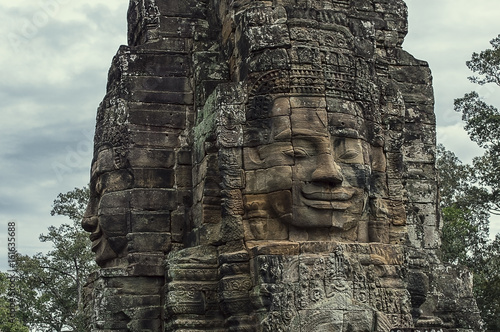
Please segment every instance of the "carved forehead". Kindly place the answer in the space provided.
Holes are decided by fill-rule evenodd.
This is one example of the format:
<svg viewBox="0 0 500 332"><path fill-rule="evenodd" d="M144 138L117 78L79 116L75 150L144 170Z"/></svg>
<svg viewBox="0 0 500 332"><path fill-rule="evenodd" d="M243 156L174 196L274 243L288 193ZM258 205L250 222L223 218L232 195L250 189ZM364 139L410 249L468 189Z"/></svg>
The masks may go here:
<svg viewBox="0 0 500 332"><path fill-rule="evenodd" d="M347 101L332 102L331 98L326 98L322 96L308 96L280 95L278 96L267 96L268 102L264 103L260 109L251 108L246 117L253 120L247 122L247 130L258 128L262 137L267 137L266 142L276 140L281 141L286 140L293 136L323 136L328 135L338 137L344 137L361 139L371 142L375 132L380 133L380 125L363 117L364 113L363 106L358 103ZM264 134L267 130L268 134Z"/></svg>

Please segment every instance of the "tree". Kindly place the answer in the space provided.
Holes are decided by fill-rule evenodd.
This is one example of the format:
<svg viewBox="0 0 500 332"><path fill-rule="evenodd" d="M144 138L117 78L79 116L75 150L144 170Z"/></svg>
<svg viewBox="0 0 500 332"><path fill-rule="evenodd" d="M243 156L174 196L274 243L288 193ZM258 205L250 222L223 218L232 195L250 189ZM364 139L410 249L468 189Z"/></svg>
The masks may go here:
<svg viewBox="0 0 500 332"><path fill-rule="evenodd" d="M494 241L490 242L485 250L486 254L481 261L482 267L476 270L474 276L474 290L476 297L477 303L482 313L482 317L485 321L490 331L500 331L500 235L497 235Z"/></svg>
<svg viewBox="0 0 500 332"><path fill-rule="evenodd" d="M438 167L441 184L441 204L443 219L443 236L442 257L444 261L466 265L474 274L474 291L479 308L489 330L500 331L500 238L498 234L493 241L489 240L489 223L491 215L500 215L500 113L496 107L487 104L477 93L473 91L454 101L455 110L461 113L465 128L472 140L485 150L484 154L473 159L472 165L463 165L455 155L442 147L438 148ZM481 85L494 83L500 87L500 35L491 41L492 48L473 54L471 60L465 63L476 75L469 77L469 81Z"/></svg>
<svg viewBox="0 0 500 332"><path fill-rule="evenodd" d="M471 267L482 255L489 236L489 213L488 204L484 202L482 195L477 193L485 189L478 186L474 177L473 168L469 165L464 165L451 151L447 151L442 145L438 145L437 154L437 166L439 174L440 184L441 208L443 220L442 239L442 259L447 262Z"/></svg>
<svg viewBox="0 0 500 332"><path fill-rule="evenodd" d="M24 321L42 331L52 332L67 329L74 331L88 331L83 311L83 300L82 289L87 276L97 267L93 261L93 255L88 245L88 235L81 228L80 223L89 195L89 188L75 189L65 194L60 194L54 202L51 214L69 217L73 224L63 224L58 227L52 226L48 228L48 233L40 235L40 241L52 243L54 249L45 254L39 253L33 256L18 256L17 271L22 289L20 300L20 306Z"/></svg>
<svg viewBox="0 0 500 332"><path fill-rule="evenodd" d="M29 330L21 321L18 316L18 312L17 308L16 303L12 302L12 297L10 293L12 287L17 287L15 284L11 283L9 276L7 273L0 272L0 331L5 332L28 332ZM11 303L14 307L15 311L15 316L11 310Z"/></svg>
<svg viewBox="0 0 500 332"><path fill-rule="evenodd" d="M478 197L487 205L488 209L491 214L500 215L500 113L497 108L484 102L476 91L467 94L462 98L456 99L454 103L456 111L462 113L462 118L465 123L465 128L469 135L472 141L476 142L479 146L485 149L484 155L479 157L474 158L473 163L474 172L472 177L481 185L481 190L477 192ZM471 60L466 62L466 66L479 76L470 76L469 81L482 85L492 83L500 86L500 35L489 42L493 48L477 53L473 53Z"/></svg>
<svg viewBox="0 0 500 332"><path fill-rule="evenodd" d="M441 207L443 219L441 257L445 262L467 266L474 273L474 293L482 317L491 331L499 331L500 325L500 235L493 241L489 241L490 201L484 193L485 189L476 178L474 168L469 165L465 165L451 152L438 145L437 165L440 181Z"/></svg>

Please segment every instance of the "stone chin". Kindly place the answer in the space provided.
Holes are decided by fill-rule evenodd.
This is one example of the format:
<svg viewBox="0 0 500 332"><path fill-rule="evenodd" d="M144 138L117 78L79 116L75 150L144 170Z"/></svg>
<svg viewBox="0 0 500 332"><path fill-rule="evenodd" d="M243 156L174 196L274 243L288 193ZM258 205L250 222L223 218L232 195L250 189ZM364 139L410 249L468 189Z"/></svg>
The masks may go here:
<svg viewBox="0 0 500 332"><path fill-rule="evenodd" d="M116 258L118 256L115 252L111 247L107 239L103 237L96 238L90 237L92 241L92 251L96 254L95 261L99 266L104 267L106 262Z"/></svg>
<svg viewBox="0 0 500 332"><path fill-rule="evenodd" d="M107 267L110 262L114 261L118 258L123 256L126 251L126 238L121 236L115 237L109 237L104 233L99 224L96 229L93 231L89 237L92 243L91 249L95 254L95 260L99 266L103 267Z"/></svg>
<svg viewBox="0 0 500 332"><path fill-rule="evenodd" d="M323 209L317 209L306 206L304 207L295 207L293 213L293 218L291 218L290 224L300 228L335 228L344 231L350 230L357 225L357 218L345 210Z"/></svg>

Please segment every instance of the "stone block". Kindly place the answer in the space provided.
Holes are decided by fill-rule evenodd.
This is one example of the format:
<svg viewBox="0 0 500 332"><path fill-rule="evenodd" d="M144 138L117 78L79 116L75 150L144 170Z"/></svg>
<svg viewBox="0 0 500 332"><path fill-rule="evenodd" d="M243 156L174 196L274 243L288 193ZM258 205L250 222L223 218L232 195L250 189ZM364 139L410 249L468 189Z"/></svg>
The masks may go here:
<svg viewBox="0 0 500 332"><path fill-rule="evenodd" d="M250 51L253 52L268 48L283 47L290 45L290 39L287 25L283 24L276 24L268 26L258 26L248 27L244 32L244 42L250 44Z"/></svg>
<svg viewBox="0 0 500 332"><path fill-rule="evenodd" d="M256 146L260 145L267 144L273 141L271 136L272 130L272 119L268 118L264 120L248 120L246 125L243 129L243 146Z"/></svg>
<svg viewBox="0 0 500 332"><path fill-rule="evenodd" d="M235 169L233 170L225 170L221 171L221 175L222 181L221 186L222 188L231 189L241 189L245 188L245 181L246 181L245 177L245 173L243 169Z"/></svg>
<svg viewBox="0 0 500 332"><path fill-rule="evenodd" d="M189 79L186 77L173 77L151 76L137 76L131 81L134 86L134 90L153 91L167 91L177 93L190 93L192 90ZM160 125L154 121L148 123L153 124ZM154 118L151 120L159 120ZM138 120L136 116L134 119Z"/></svg>
<svg viewBox="0 0 500 332"><path fill-rule="evenodd" d="M247 262L237 263L224 263L220 266L219 270L222 275L228 276L245 275L249 275L250 271L250 266L248 260Z"/></svg>
<svg viewBox="0 0 500 332"><path fill-rule="evenodd" d="M225 148L230 148L239 147L243 145L243 127L240 125L235 125L233 126L218 126L216 130L217 140L217 146Z"/></svg>
<svg viewBox="0 0 500 332"><path fill-rule="evenodd" d="M155 91L145 90L147 89L136 90L135 87L131 87L134 91L130 98L131 100L136 102L153 103L175 104L184 105L191 105L193 102L193 93L189 91L185 92L175 92Z"/></svg>
<svg viewBox="0 0 500 332"><path fill-rule="evenodd" d="M437 182L428 180L427 181L421 180L408 179L407 182L406 188L410 202L417 203L435 203L437 200L438 191L437 186Z"/></svg>
<svg viewBox="0 0 500 332"><path fill-rule="evenodd" d="M320 109L324 109L327 107L326 100L325 98L309 97L291 97L290 100L290 106L293 108L309 108Z"/></svg>
<svg viewBox="0 0 500 332"><path fill-rule="evenodd" d="M156 296L162 287L164 282L163 278L146 277L140 276L136 276L130 277L120 277L108 278L106 281L106 286L113 289L113 291L116 295L125 296L144 296L149 295Z"/></svg>
<svg viewBox="0 0 500 332"><path fill-rule="evenodd" d="M174 169L156 168L136 168L132 170L134 177L134 186L137 188L173 188L175 183L174 176ZM178 173L177 169L175 173Z"/></svg>
<svg viewBox="0 0 500 332"><path fill-rule="evenodd" d="M192 167L190 166L177 166L175 169L175 182L178 187L186 187L188 188L192 187Z"/></svg>
<svg viewBox="0 0 500 332"><path fill-rule="evenodd" d="M200 24L200 20L195 19L188 17L183 17L163 16L160 20L160 24L162 27L161 35L167 37L193 38L195 31L194 27L198 24ZM172 10L170 8L169 12Z"/></svg>
<svg viewBox="0 0 500 332"><path fill-rule="evenodd" d="M343 311L337 310L323 310L319 309L317 310L301 310L299 313L299 317L298 326L300 326L300 331L322 331L320 330L329 331L342 331L343 325Z"/></svg>
<svg viewBox="0 0 500 332"><path fill-rule="evenodd" d="M99 217L99 224L101 229L105 229L106 235L109 237L116 237L125 236L129 230L128 226L128 222L127 222L129 214L127 213L116 215L105 213ZM106 210L102 210L103 212L107 212Z"/></svg>
<svg viewBox="0 0 500 332"><path fill-rule="evenodd" d="M128 331L139 332L152 332L161 330L162 324L162 320L160 319L159 310L155 309L143 309L134 311L139 317L141 314L146 316L145 319L134 319L130 321L127 325ZM150 317L146 317L149 315Z"/></svg>
<svg viewBox="0 0 500 332"><path fill-rule="evenodd" d="M373 313L368 310L358 309L360 310L354 310L350 312L346 312L343 317L344 323L342 331L368 331L372 330L375 325Z"/></svg>
<svg viewBox="0 0 500 332"><path fill-rule="evenodd" d="M436 155L436 149L435 145L427 145L417 141L413 141L411 146L407 146L403 147L403 151L402 151L405 162L409 162L433 164L435 163Z"/></svg>
<svg viewBox="0 0 500 332"><path fill-rule="evenodd" d="M180 165L192 165L192 156L190 151L184 151L182 150L177 152L177 163Z"/></svg>
<svg viewBox="0 0 500 332"><path fill-rule="evenodd" d="M248 246L252 255L252 257L256 257L260 255L288 255L290 256L299 254L299 243L295 242L283 241L257 241L255 242L248 242Z"/></svg>
<svg viewBox="0 0 500 332"><path fill-rule="evenodd" d="M97 158L92 165L92 175L96 175L115 170L116 169L114 156L115 154L114 150L110 148L100 149L97 154Z"/></svg>
<svg viewBox="0 0 500 332"><path fill-rule="evenodd" d="M262 52L252 54L249 58L248 70L250 73L257 72L264 72L275 69L288 69L290 65L290 60L285 48L281 48L277 49L267 49Z"/></svg>
<svg viewBox="0 0 500 332"><path fill-rule="evenodd" d="M132 232L170 232L170 221L171 215L170 211L132 211L130 215L130 219L131 229Z"/></svg>
<svg viewBox="0 0 500 332"><path fill-rule="evenodd" d="M166 297L166 306L172 314L193 314L200 315L204 314L205 308L203 298L203 293L200 291L176 291L172 290L167 292Z"/></svg>
<svg viewBox="0 0 500 332"><path fill-rule="evenodd" d="M143 232L141 233L127 233L128 247L128 251L132 253L135 252L168 252L171 247L171 233L163 233L157 232L153 233L149 232Z"/></svg>
<svg viewBox="0 0 500 332"><path fill-rule="evenodd" d="M115 314L119 317L121 312L123 312L123 308L135 308L152 307L160 305L160 295L131 295L125 296L121 295L119 296L108 296L104 304L108 308L108 312ZM129 320L131 317L127 316L124 320Z"/></svg>
<svg viewBox="0 0 500 332"><path fill-rule="evenodd" d="M241 190L237 189L232 189L230 190L222 190L222 197L221 202L224 213L228 216L236 216L244 214L244 205Z"/></svg>
<svg viewBox="0 0 500 332"><path fill-rule="evenodd" d="M184 129L186 124L186 112L179 112L159 110L150 111L148 110L131 110L129 115L129 119L132 124L148 126L157 127L164 127L180 129Z"/></svg>
<svg viewBox="0 0 500 332"><path fill-rule="evenodd" d="M246 172L246 186L244 192L248 194L260 194L284 190L291 190L292 186L292 168L288 166L277 166L274 167Z"/></svg>
<svg viewBox="0 0 500 332"><path fill-rule="evenodd" d="M164 130L156 132L152 131L147 131L139 129L133 129L130 134L131 138L134 142L136 147L143 147L153 149L165 149L165 150L177 148L180 146L179 138L180 136L180 130L173 129L169 130Z"/></svg>
<svg viewBox="0 0 500 332"><path fill-rule="evenodd" d="M217 215L211 215L207 218L211 222L201 225L197 230L200 245L213 245L220 242L222 237L221 238L220 212L217 220Z"/></svg>
<svg viewBox="0 0 500 332"><path fill-rule="evenodd" d="M131 190L124 190L126 191L113 192L104 194L101 198L99 203L98 210L98 215L123 215L129 212L129 205L131 198Z"/></svg>
<svg viewBox="0 0 500 332"><path fill-rule="evenodd" d="M130 149L129 154L129 160L131 167L153 167L172 168L175 164L175 155L174 151L169 149L141 148L135 148Z"/></svg>
<svg viewBox="0 0 500 332"><path fill-rule="evenodd" d="M130 200L130 207L137 210L161 211L162 210L175 210L177 206L177 194L175 190L171 189L136 189L131 191Z"/></svg>
<svg viewBox="0 0 500 332"><path fill-rule="evenodd" d="M185 233L188 228L189 224L189 219L186 213L180 211L176 211L172 213L171 218L171 227L172 241L175 242L182 243Z"/></svg>
<svg viewBox="0 0 500 332"><path fill-rule="evenodd" d="M384 172L373 171L369 180L370 180L370 196L377 197L387 197L389 192L387 176L388 175Z"/></svg>
<svg viewBox="0 0 500 332"><path fill-rule="evenodd" d="M154 76L158 77L165 76L187 76L189 73L189 59L186 55L176 54L169 54L154 52L133 52L130 57L128 64L128 72L130 75L143 76ZM177 48L175 48L170 51L175 52Z"/></svg>
<svg viewBox="0 0 500 332"><path fill-rule="evenodd" d="M179 17L205 17L207 8L205 3L193 0L174 0L167 3L160 1L156 3L158 7L161 14L166 16Z"/></svg>

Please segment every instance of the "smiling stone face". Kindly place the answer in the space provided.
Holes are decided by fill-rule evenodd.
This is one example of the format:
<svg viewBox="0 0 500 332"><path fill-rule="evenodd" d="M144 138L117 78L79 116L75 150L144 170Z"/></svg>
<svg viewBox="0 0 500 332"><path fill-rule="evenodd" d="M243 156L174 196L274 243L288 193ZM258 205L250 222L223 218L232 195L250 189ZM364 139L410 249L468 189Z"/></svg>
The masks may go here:
<svg viewBox="0 0 500 332"><path fill-rule="evenodd" d="M367 151L371 147L362 137L348 136L332 129L328 119L334 116L327 111L325 98L320 96L307 97L279 97L273 100L270 112L269 143L254 147L247 148L244 161L247 172L246 205L249 224L257 238L270 238L266 233L272 233L271 237L286 238L285 224L299 228L343 232L354 228L365 219L371 169ZM358 133L363 131L358 128L350 128Z"/></svg>

